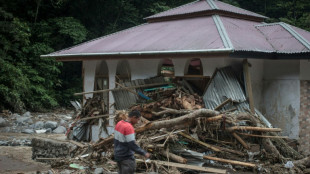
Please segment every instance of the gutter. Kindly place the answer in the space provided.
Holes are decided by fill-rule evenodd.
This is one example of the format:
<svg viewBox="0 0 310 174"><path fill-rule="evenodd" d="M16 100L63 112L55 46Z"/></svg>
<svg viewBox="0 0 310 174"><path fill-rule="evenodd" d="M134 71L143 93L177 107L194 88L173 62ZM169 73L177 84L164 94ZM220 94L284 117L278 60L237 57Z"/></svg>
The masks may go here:
<svg viewBox="0 0 310 174"><path fill-rule="evenodd" d="M67 54L61 54L49 55L51 54L45 55L44 55L39 56L43 58L48 57L76 57L95 56L119 56L123 55L124 56L126 55L131 56L150 55L161 55L180 54L207 53L229 53L233 52L233 49L231 48L225 48L223 49L212 49L194 50L184 50L166 51L152 51L134 52L122 52L104 53L85 53Z"/></svg>

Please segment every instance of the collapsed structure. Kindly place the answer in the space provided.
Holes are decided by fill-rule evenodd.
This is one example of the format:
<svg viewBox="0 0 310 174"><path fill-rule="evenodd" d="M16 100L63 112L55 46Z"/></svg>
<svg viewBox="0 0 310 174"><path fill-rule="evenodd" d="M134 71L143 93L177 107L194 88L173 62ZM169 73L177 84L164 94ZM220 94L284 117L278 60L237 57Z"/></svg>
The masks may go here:
<svg viewBox="0 0 310 174"><path fill-rule="evenodd" d="M164 101L153 105L147 104L140 108L149 121L156 120L150 112L164 112L159 106L177 109L184 103L189 106L188 110L200 110L199 105L204 108L230 113L234 110L242 112L246 112L256 119L249 121L238 121L239 116L227 116L227 119L234 118L229 127L248 125L272 129L272 127L281 128L282 134L277 136L286 136L297 141L299 152L306 156L310 153L309 134L308 128L310 124L309 113L310 65L308 60L310 56L310 33L298 28L282 22L270 24L263 23L264 16L214 0L199 0L146 18L147 23L142 25L89 41L76 46L46 55L41 57L54 57L60 61L83 61L83 81L84 91L80 94L84 96L85 107L98 96L105 102L97 105L103 107L97 115L106 115L88 129L82 125L74 129L80 129L75 136L77 139L82 138L96 142L113 134L115 110L129 109L132 103L138 103L149 98L159 101L155 98L165 94L172 94ZM175 81L167 82L162 79L147 79L160 75L165 78L174 77ZM238 134L229 133L243 145L246 150L247 145L241 142ZM169 117L187 115L181 112ZM220 127L228 123L214 122ZM83 115L84 117L95 116L93 112L88 111L91 115ZM104 123L109 121L109 125L102 130ZM183 93L189 94L194 97L183 97ZM286 147L274 142L277 148ZM287 157L280 152L277 156ZM202 123L195 122L196 127ZM195 102L201 103L196 107ZM86 117L85 124L89 125ZM202 127L198 129L208 131ZM232 68L221 69L227 66ZM168 86L162 85L168 82ZM199 95L203 99L197 99ZM233 72L237 76L232 76ZM175 85L176 81L180 85ZM149 96L144 95L149 92ZM85 135L89 137L80 136Z"/></svg>

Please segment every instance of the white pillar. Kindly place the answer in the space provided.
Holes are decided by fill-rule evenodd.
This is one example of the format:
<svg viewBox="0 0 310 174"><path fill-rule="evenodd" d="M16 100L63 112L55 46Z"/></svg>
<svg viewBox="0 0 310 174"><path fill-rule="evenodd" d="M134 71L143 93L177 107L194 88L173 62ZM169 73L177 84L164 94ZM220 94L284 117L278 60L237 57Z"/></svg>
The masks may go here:
<svg viewBox="0 0 310 174"><path fill-rule="evenodd" d="M83 88L84 92L87 92L94 91L94 87L95 77L96 67L97 61L83 61ZM84 99L91 98L93 97L93 94L85 94L83 100L84 102Z"/></svg>
<svg viewBox="0 0 310 174"><path fill-rule="evenodd" d="M189 59L172 59L173 64L174 66L174 70L175 76L184 76L185 68L186 64L188 60Z"/></svg>
<svg viewBox="0 0 310 174"><path fill-rule="evenodd" d="M106 62L108 67L109 73L109 89L114 89L115 87L115 79L116 71L118 60L107 60ZM110 93L109 91L109 103L108 101L109 106L113 104L115 102L114 98L111 91ZM109 109L109 114L113 114L115 110L114 106ZM114 119L110 119L109 121L109 125L112 126L114 126Z"/></svg>

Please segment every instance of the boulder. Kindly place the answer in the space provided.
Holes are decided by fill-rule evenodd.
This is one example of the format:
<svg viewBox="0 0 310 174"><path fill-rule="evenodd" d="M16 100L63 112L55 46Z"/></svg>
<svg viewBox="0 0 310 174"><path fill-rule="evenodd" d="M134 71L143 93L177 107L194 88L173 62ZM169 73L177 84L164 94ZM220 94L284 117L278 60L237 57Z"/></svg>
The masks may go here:
<svg viewBox="0 0 310 174"><path fill-rule="evenodd" d="M18 124L26 125L24 124L28 123L33 123L32 119L30 117L26 117L20 116L22 117L17 117L16 122Z"/></svg>
<svg viewBox="0 0 310 174"><path fill-rule="evenodd" d="M57 128L58 123L54 121L47 121L46 123L45 121L44 128L48 129L49 128L53 129L52 130Z"/></svg>
<svg viewBox="0 0 310 174"><path fill-rule="evenodd" d="M26 129L22 130L22 133L31 134L35 133L34 132L34 130L30 129Z"/></svg>
<svg viewBox="0 0 310 174"><path fill-rule="evenodd" d="M26 112L21 116L26 117L31 117L31 113L28 111Z"/></svg>
<svg viewBox="0 0 310 174"><path fill-rule="evenodd" d="M34 125L34 129L43 129L44 125L44 122L42 121L37 121Z"/></svg>
<svg viewBox="0 0 310 174"><path fill-rule="evenodd" d="M54 131L53 129L53 133L60 134L66 133L66 128L62 126L58 126Z"/></svg>
<svg viewBox="0 0 310 174"><path fill-rule="evenodd" d="M0 127L4 127L8 125L7 124L6 120L1 117L0 118Z"/></svg>

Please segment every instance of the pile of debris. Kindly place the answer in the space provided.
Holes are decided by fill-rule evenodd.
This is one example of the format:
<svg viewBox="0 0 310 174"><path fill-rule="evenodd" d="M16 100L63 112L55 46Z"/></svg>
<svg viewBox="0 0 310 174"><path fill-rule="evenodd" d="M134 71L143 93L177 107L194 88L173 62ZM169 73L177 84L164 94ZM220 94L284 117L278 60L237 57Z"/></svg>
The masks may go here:
<svg viewBox="0 0 310 174"><path fill-rule="evenodd" d="M210 82L203 98L186 90L181 86L175 84L168 88L167 92L156 86L161 95L156 94L156 102L145 97L150 97L144 89L139 92L146 92L140 94L128 85L119 88L125 88L128 93L136 94L135 98L130 99L136 101L136 97L143 95L146 100L142 103L133 105L126 111L117 111L114 118L115 122L126 119L129 111L134 110L139 110L143 116L140 123L135 127L137 144L152 154L150 159L143 159L139 156L136 157L137 165L137 172L178 173L197 173L201 172L218 173L233 173L248 172L271 173L309 173L310 163L310 157L305 157L289 146L286 140L288 137L278 135L281 129L271 127L270 123L258 112L252 112L247 101L240 84L228 69L217 70ZM75 157L65 160L54 160L53 166L58 167L72 163L91 169L100 166L107 172L117 172L117 166L113 159L113 134L106 138L102 138L94 143L85 143L72 155ZM101 101L97 99L97 104L93 103L92 107L97 109L85 109L91 105L87 102L76 123L86 125L91 122L82 122L88 119L93 120L105 113ZM222 86L221 88L215 87L219 79L222 85L229 83L226 88ZM99 117L107 120L111 117Z"/></svg>

